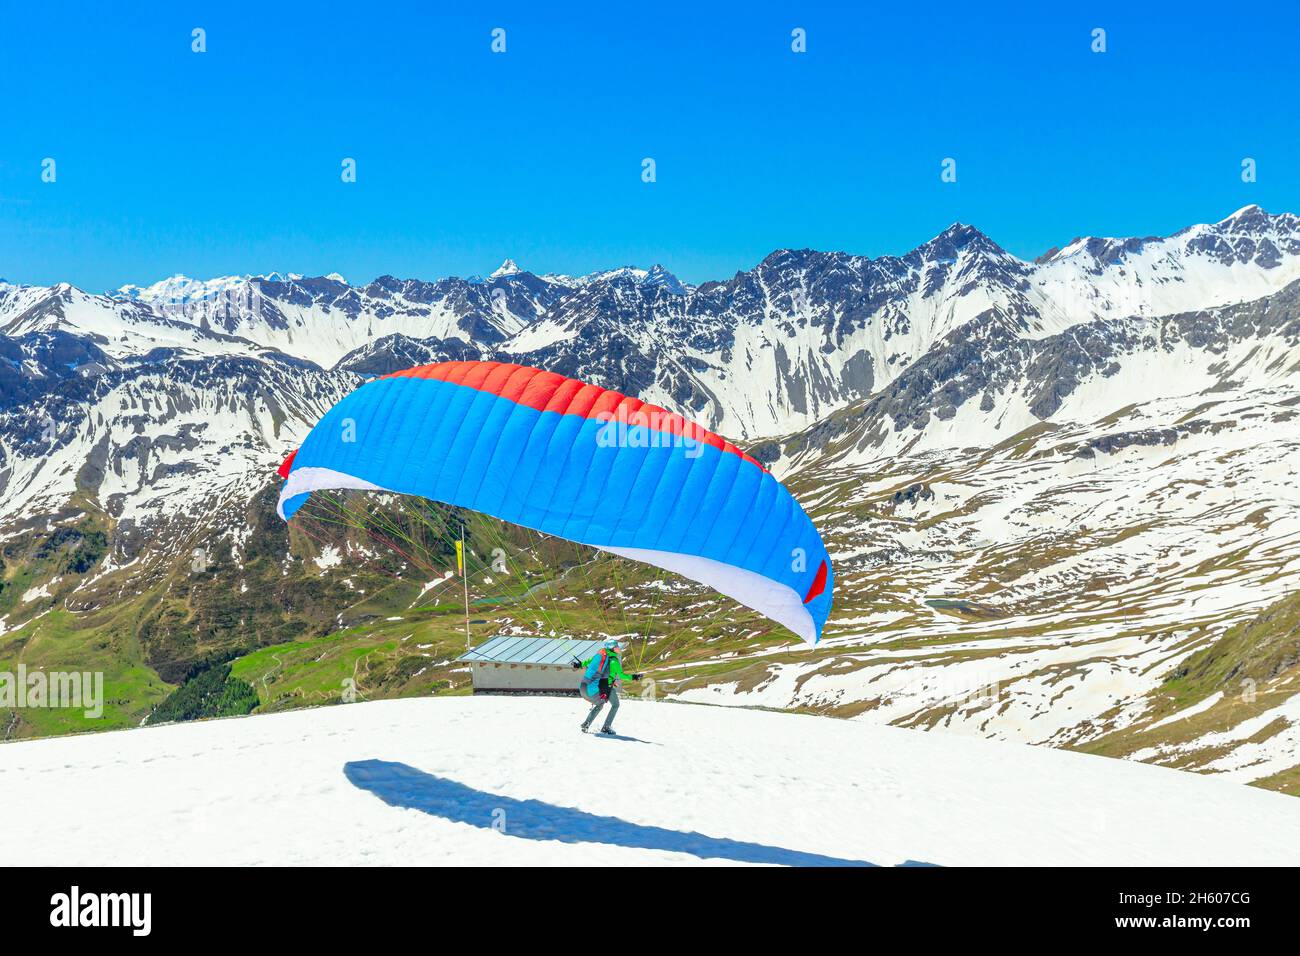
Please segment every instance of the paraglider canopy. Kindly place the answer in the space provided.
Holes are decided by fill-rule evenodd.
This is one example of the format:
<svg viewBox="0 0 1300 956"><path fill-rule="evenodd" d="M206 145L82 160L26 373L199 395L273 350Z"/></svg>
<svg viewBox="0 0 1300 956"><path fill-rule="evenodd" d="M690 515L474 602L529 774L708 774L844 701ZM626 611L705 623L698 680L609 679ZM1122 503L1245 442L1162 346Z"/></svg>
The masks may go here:
<svg viewBox="0 0 1300 956"><path fill-rule="evenodd" d="M818 642L831 607L834 575L821 536L793 497L760 463L733 444L681 416L629 396L540 369L502 362L442 362L409 369L366 383L331 408L280 468L284 482L278 502L278 513L288 521L315 490L354 489L415 495L467 509L663 568L709 586L781 624L812 644Z"/></svg>

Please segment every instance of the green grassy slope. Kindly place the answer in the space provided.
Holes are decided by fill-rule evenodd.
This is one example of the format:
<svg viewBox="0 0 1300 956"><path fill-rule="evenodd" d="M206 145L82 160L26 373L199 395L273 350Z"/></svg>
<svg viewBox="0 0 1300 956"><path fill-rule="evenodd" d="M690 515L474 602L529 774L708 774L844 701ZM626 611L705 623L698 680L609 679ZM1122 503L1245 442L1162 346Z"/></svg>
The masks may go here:
<svg viewBox="0 0 1300 956"><path fill-rule="evenodd" d="M743 676L754 664L740 658L695 670L691 662L792 641L770 622L705 589L644 566L478 515L440 507L408 513L402 499L389 500L375 521L357 526L303 515L287 526L274 515L274 499L269 488L235 521L233 535L218 527L187 538L163 559L146 552L122 569L106 568L105 553L115 531L108 519L75 518L63 528L14 540L4 551L0 668L102 670L109 702L101 719L89 720L80 711L0 707L1 739L139 725L161 706L156 719L226 714L247 683L256 693L259 712L364 699L469 692L469 670L455 661L467 646L464 584L455 574L454 540L463 522L469 555L469 643L477 644L498 633L623 637L630 645L629 662L673 686L687 686L728 672ZM101 548L94 562L83 557L88 539ZM193 542L203 541L203 561L193 561Z"/></svg>
<svg viewBox="0 0 1300 956"><path fill-rule="evenodd" d="M1151 699L1151 710L1141 724L1107 735L1081 749L1098 754L1121 757L1154 747L1163 753L1162 764L1199 771L1229 751L1230 744L1182 752L1191 743L1212 734L1225 733L1282 705L1300 690L1300 593L1279 600L1253 617L1227 630L1220 639L1195 653L1171 673ZM1293 768L1254 782L1259 786L1300 795L1300 768ZM1286 721L1270 721L1249 739L1261 743L1286 729ZM1181 711L1190 713L1173 720Z"/></svg>

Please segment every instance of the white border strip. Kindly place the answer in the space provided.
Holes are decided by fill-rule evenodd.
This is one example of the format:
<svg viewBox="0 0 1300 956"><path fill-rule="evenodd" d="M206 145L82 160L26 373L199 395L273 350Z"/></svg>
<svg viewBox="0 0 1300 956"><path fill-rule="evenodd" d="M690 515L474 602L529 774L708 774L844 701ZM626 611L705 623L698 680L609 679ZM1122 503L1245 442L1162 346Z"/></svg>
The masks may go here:
<svg viewBox="0 0 1300 956"><path fill-rule="evenodd" d="M280 518L286 520L283 509L285 503L291 498L319 490L329 490L342 489L376 491L388 491L390 490L359 478L327 468L311 466L305 466L292 471L281 490L277 505L277 512Z"/></svg>

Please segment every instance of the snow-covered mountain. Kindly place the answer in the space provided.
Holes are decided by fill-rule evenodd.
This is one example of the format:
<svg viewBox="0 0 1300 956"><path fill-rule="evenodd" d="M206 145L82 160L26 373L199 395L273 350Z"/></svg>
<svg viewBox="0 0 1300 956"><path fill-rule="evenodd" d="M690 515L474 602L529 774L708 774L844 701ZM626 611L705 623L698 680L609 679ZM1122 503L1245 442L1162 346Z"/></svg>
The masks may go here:
<svg viewBox="0 0 1300 956"><path fill-rule="evenodd" d="M824 418L788 447L797 461L823 459L868 461L887 454L957 447L990 446L1048 421L1090 421L1123 408L1172 397L1195 405L1193 397L1272 387L1295 388L1300 364L1300 283L1300 279L1261 299L1187 312L1080 321L1056 333L1028 337L1002 309L992 308L936 342L895 379L865 399Z"/></svg>
<svg viewBox="0 0 1300 956"><path fill-rule="evenodd" d="M124 358L155 348L181 348L198 355L283 353L329 368L355 369L370 374L403 366L412 355L478 355L554 367L679 408L734 437L753 438L799 430L895 381L935 348L960 341L979 348L989 335L1017 344L1055 337L1082 324L1109 321L1127 323L1261 299L1300 279L1300 219L1248 207L1215 224L1193 226L1165 239L1077 239L1031 263L1012 256L976 229L958 224L904 256L878 258L784 249L728 280L688 287L662 268L620 268L579 278L529 273L509 259L486 279L401 280L385 276L358 287L336 275L317 279L282 273L201 281L178 277L97 297L66 286L0 288L0 332L11 337L54 329L89 337L108 354Z"/></svg>
<svg viewBox="0 0 1300 956"><path fill-rule="evenodd" d="M1260 663L1258 701L1238 707L1231 687L1196 686L1218 701L1185 723L1173 719L1182 706L1202 706L1165 678L1284 599L1300 565L1300 433L1300 219L1248 207L1215 224L1193 226L1163 239L1077 239L1031 262L1014 257L976 229L958 224L904 256L875 258L785 249L727 280L689 287L663 269L622 267L581 277L531 274L509 259L489 276L429 281L382 277L365 285L290 274L166 281L94 296L65 284L47 288L0 284L0 542L25 540L33 554L59 525L89 520L111 540L89 580L110 579L119 594L147 595L202 534L237 551L250 544L274 467L326 408L366 378L428 361L485 357L535 364L640 395L722 430L788 479L827 538L840 575L824 652L792 660L778 638L761 654L721 647L704 680L692 669L662 675L665 694L713 702L802 707L851 717L1128 754L1263 781L1288 769L1300 720L1288 689L1300 668ZM42 615L104 607L108 598L87 583L19 567L0 565L0 643ZM969 700L973 685L1000 687L992 703ZM322 581L346 575L336 560L321 565ZM321 616L332 598L305 591ZM171 640L194 639L176 624ZM1255 732L1267 714L1273 734Z"/></svg>
<svg viewBox="0 0 1300 956"><path fill-rule="evenodd" d="M42 521L63 511L77 494L87 495L120 524L120 531L186 507L192 519L197 508L246 486L287 445L301 440L309 423L359 384L360 378L270 354L260 359L229 355L203 359L170 356L131 364L96 360L93 354L68 374L53 381L41 399L0 412L3 432L0 436L0 516L9 531L27 519ZM53 344L67 346L67 340L55 339Z"/></svg>
<svg viewBox="0 0 1300 956"><path fill-rule="evenodd" d="M1089 312L1098 318L1149 317L1190 311L1264 297L1296 279L1295 259L1300 250L1300 218L1291 214L1271 215L1253 204L1212 225L1194 225L1167 238L1123 239L1088 237L1074 239L1063 249L1053 250L1036 261L1033 282L1048 300L1065 306L1061 319L1068 326Z"/></svg>
<svg viewBox="0 0 1300 956"><path fill-rule="evenodd" d="M377 280L356 288L337 276L314 278L282 273L201 281L178 277L97 297L64 284L46 288L0 285L0 415L1 516L41 514L108 467L89 493L124 503L134 490L114 484L130 471L140 494L188 454L188 467L235 475L252 464L228 448L255 448L261 462L281 456L327 398L353 387L361 378L428 361L480 357L513 359L592 379L685 411L738 439L808 432L784 448L783 471L820 458L827 446L861 460L907 451L994 443L1043 421L1105 413L1124 403L1226 387L1234 382L1286 384L1294 362L1296 282L1300 277L1300 219L1247 207L1217 224L1189 228L1165 239L1079 239L1031 264L1013 257L972 227L955 226L903 257L870 258L808 251L780 251L730 280L688 288L662 269L617 269L577 279L529 274L509 259L486 280ZM46 415L59 425L46 442L32 441ZM206 479L187 487L194 494L211 492Z"/></svg>

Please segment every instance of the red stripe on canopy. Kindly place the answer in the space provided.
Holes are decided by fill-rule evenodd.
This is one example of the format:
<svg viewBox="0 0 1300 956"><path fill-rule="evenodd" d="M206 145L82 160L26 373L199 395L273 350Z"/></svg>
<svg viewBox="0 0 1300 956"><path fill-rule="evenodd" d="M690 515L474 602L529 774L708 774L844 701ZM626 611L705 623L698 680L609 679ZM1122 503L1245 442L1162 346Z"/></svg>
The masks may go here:
<svg viewBox="0 0 1300 956"><path fill-rule="evenodd" d="M762 464L730 442L677 414L634 398L544 370L515 364L486 361L452 361L425 365L392 373L385 378L402 377L443 381L494 394L530 408L589 418L611 416L664 433L684 437L738 456L766 471Z"/></svg>

